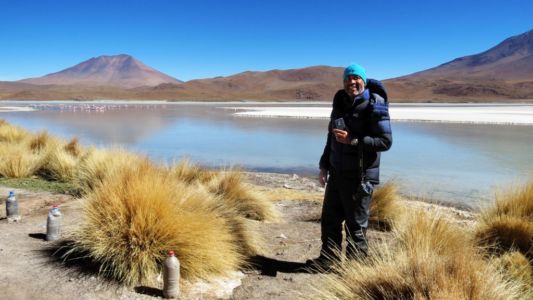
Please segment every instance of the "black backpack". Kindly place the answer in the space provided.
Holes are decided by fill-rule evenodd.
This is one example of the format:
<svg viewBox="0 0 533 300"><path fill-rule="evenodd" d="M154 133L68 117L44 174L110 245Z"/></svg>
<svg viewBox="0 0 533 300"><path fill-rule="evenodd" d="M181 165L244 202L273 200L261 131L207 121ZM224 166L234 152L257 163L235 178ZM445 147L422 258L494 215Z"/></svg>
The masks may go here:
<svg viewBox="0 0 533 300"><path fill-rule="evenodd" d="M374 79L368 79L367 82L367 88L370 92L372 94L376 94L380 96L384 99L385 103L388 103L388 97L385 88L381 82L381 81Z"/></svg>

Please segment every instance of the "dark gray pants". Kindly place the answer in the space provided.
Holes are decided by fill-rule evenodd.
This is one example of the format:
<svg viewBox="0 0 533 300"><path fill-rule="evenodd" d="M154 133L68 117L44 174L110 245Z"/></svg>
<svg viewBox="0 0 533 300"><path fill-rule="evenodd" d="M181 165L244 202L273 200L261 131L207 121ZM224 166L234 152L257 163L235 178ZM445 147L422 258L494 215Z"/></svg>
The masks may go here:
<svg viewBox="0 0 533 300"><path fill-rule="evenodd" d="M321 235L322 245L321 256L326 256L335 259L339 259L335 250L341 249L342 237L342 222L345 221L345 227L347 239L347 244L346 253L349 258L365 257L368 253L368 244L366 238L366 230L368 226L369 211L374 185L367 181L362 183L359 176L352 173L341 173L331 172L326 189L322 212L321 223Z"/></svg>

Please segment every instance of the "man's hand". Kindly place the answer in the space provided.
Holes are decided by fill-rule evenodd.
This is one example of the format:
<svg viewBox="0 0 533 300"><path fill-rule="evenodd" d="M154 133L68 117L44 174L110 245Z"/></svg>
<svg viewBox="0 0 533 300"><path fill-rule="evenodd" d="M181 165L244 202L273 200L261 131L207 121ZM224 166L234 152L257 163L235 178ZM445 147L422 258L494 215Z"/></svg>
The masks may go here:
<svg viewBox="0 0 533 300"><path fill-rule="evenodd" d="M320 169L319 178L319 183L320 183L322 187L324 187L327 181L327 177L328 171L325 169Z"/></svg>
<svg viewBox="0 0 533 300"><path fill-rule="evenodd" d="M337 141L343 144L350 144L351 140L351 139L348 132L344 130L338 129L333 129L333 132Z"/></svg>

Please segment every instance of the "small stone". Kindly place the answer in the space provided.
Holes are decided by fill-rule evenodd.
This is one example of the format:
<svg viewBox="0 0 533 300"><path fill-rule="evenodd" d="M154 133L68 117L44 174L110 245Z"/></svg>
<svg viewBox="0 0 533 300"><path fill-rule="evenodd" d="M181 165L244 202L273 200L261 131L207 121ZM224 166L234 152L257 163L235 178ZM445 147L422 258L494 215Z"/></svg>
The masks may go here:
<svg viewBox="0 0 533 300"><path fill-rule="evenodd" d="M295 280L291 277L287 277L289 278L283 278L284 282L285 281L293 282Z"/></svg>

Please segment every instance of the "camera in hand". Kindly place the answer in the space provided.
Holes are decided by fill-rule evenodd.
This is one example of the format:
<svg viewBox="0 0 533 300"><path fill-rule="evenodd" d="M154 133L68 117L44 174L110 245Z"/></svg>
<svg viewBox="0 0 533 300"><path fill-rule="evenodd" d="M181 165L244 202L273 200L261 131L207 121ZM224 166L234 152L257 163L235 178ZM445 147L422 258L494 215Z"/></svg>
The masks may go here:
<svg viewBox="0 0 533 300"><path fill-rule="evenodd" d="M339 118L334 120L334 127L337 129L346 130L347 128L346 126L343 118Z"/></svg>

